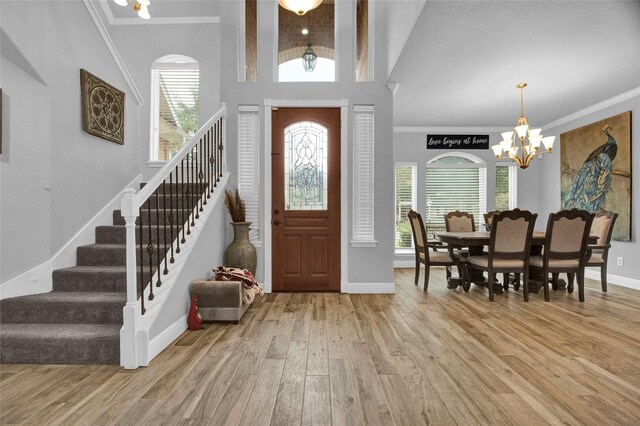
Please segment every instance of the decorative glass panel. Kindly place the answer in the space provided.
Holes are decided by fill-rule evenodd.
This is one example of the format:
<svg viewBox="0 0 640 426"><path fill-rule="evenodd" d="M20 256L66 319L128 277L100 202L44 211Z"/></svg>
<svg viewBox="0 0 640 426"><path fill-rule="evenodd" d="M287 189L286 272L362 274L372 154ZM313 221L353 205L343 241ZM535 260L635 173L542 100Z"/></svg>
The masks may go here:
<svg viewBox="0 0 640 426"><path fill-rule="evenodd" d="M317 123L303 121L288 126L284 132L284 160L285 210L327 210L328 172L328 141L327 128Z"/></svg>

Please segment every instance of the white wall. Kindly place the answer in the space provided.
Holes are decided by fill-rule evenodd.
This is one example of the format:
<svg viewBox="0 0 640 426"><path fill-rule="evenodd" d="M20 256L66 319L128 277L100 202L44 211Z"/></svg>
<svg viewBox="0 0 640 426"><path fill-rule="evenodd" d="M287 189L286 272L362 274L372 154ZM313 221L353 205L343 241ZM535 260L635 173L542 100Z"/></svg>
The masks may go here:
<svg viewBox="0 0 640 426"><path fill-rule="evenodd" d="M270 147L264 147L264 114L269 112L264 110L264 99L285 100L339 100L345 98L350 101L350 112L354 104L375 105L375 234L378 244L376 248L364 248L342 247L349 252L348 281L352 283L392 283L393 228L388 225L393 222L392 103L391 95L386 86L387 66L386 20L387 2L375 2L375 27L374 46L375 76L380 77L374 82L354 83L354 49L355 45L354 16L355 10L354 3L345 1L336 2L337 36L337 81L330 83L274 83L274 76L276 44L274 26L277 16L274 2L259 1L258 6L258 83L238 82L238 37L237 25L238 17L237 2L224 2L221 6L222 65L221 80L221 101L227 103L229 110L227 132L229 169L233 175L236 170L237 146L237 105L260 105L262 153L270 152ZM257 279L264 282L264 250L259 248ZM352 177L350 171L341 177L348 180L348 204L341 207L352 210ZM341 143L347 143L349 148L348 164L351 166L352 112L349 116L349 138ZM262 183L262 197L271 197L271 190ZM347 238L351 241L351 213L347 226ZM262 171L266 156L262 155Z"/></svg>
<svg viewBox="0 0 640 426"><path fill-rule="evenodd" d="M163 56L171 54L180 54L194 58L199 62L200 78L200 124L204 124L220 107L220 33L218 24L185 24L145 25L142 21L140 25L121 25L111 26L109 31L144 100L139 113L140 168L145 181L159 170L149 169L146 164L149 158L150 123L151 63Z"/></svg>
<svg viewBox="0 0 640 426"><path fill-rule="evenodd" d="M82 2L74 1L1 1L0 6L2 36L1 81L5 112L3 125L10 128L4 134L5 149L1 159L1 222L2 244L0 281L4 282L46 261L131 180L138 174L137 107L122 76ZM82 130L80 83L80 68L84 68L126 92L125 145L119 145L90 135Z"/></svg>
<svg viewBox="0 0 640 426"><path fill-rule="evenodd" d="M560 134L567 131L628 111L632 111L632 135L631 139L632 147L632 205L631 242L613 241L609 254L608 273L633 280L637 280L636 285L640 285L640 244L638 240L640 234L638 230L640 226L640 197L637 193L640 189L640 150L635 146L640 136L640 95L630 99L616 104L549 129L543 129L545 135L556 135L558 147L544 159L545 165L544 169L538 170L539 183L536 187L540 194L539 221L545 224L549 214L561 208L560 181ZM616 266L616 259L619 256L624 258L624 266Z"/></svg>
<svg viewBox="0 0 640 426"><path fill-rule="evenodd" d="M396 0L392 2L392 7L389 7L387 12L388 26L391 30L388 35L387 41L388 47L388 72L387 77L391 74L399 58L426 3L426 0Z"/></svg>

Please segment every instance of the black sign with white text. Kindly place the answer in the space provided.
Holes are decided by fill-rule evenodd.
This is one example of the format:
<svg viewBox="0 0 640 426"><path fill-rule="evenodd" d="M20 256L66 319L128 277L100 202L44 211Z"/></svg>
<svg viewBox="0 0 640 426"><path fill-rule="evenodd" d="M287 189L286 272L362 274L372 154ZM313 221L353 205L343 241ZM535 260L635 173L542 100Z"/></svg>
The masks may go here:
<svg viewBox="0 0 640 426"><path fill-rule="evenodd" d="M489 135L427 135L426 146L427 149L489 149Z"/></svg>

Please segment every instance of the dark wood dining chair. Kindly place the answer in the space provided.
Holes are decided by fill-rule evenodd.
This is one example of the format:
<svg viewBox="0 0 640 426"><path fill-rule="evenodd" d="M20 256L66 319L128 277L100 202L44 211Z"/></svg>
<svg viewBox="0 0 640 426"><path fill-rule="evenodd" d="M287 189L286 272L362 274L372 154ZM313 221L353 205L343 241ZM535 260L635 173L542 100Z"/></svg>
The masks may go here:
<svg viewBox="0 0 640 426"><path fill-rule="evenodd" d="M580 302L584 302L584 272L588 257L587 245L592 222L595 215L584 210L572 209L550 214L547 225L543 255L539 256L532 256L530 260L530 268L535 269L542 269L543 285L545 292L545 300L548 300L548 273L554 274L553 281L557 282L557 274L566 273L569 282L569 274L577 274ZM573 291L568 288L569 292Z"/></svg>
<svg viewBox="0 0 640 426"><path fill-rule="evenodd" d="M603 292L607 292L607 271L608 255L613 229L619 214L613 212L601 209L596 213L591 226L590 235L598 237L597 243L593 245L588 245L587 248L589 256L587 260L586 267L599 267L601 274L601 288ZM568 274L568 289L573 289L574 273Z"/></svg>
<svg viewBox="0 0 640 426"><path fill-rule="evenodd" d="M420 270L420 264L425 264L424 290L426 293L428 286L431 266L445 266L447 281L451 276L451 272L450 268L454 266L454 262L447 248L440 242L428 242L424 223L420 214L410 209L407 215L410 222L414 241L416 262L415 271L415 284L418 285ZM446 251L438 251L439 247Z"/></svg>
<svg viewBox="0 0 640 426"><path fill-rule="evenodd" d="M484 225L487 230L490 230L491 226L492 217L496 214L501 212L498 210L494 210L496 211L490 211L484 214L483 213Z"/></svg>
<svg viewBox="0 0 640 426"><path fill-rule="evenodd" d="M456 210L456 211L446 213L444 216L445 226L447 232L476 232L475 223L473 214Z"/></svg>
<svg viewBox="0 0 640 426"><path fill-rule="evenodd" d="M528 279L529 261L532 237L537 214L524 210L514 209L496 214L492 217L488 253L484 255L470 256L466 258L467 272L464 279L469 280L470 275L470 269L478 269L487 272L489 278L488 287L490 301L494 301L494 282L493 277L495 273L520 273L523 277L523 286L524 300L528 302ZM548 298L548 289L546 294Z"/></svg>

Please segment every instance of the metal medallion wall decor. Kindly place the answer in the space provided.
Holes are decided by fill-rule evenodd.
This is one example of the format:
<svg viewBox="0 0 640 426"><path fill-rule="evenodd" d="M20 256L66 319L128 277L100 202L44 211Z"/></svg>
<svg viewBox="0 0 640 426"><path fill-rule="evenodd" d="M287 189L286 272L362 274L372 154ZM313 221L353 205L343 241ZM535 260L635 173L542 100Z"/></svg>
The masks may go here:
<svg viewBox="0 0 640 426"><path fill-rule="evenodd" d="M83 129L87 132L95 136L120 144L124 144L124 106L125 94L121 91L82 68L80 71L82 100L83 122Z"/></svg>
<svg viewBox="0 0 640 426"><path fill-rule="evenodd" d="M631 192L632 188L631 145L631 112L626 112L561 134L561 200L563 209L577 208L596 213L599 209L611 210L619 215L613 231L612 239L619 241L631 241Z"/></svg>
<svg viewBox="0 0 640 426"><path fill-rule="evenodd" d="M426 145L426 149L489 149L489 135L427 135Z"/></svg>

